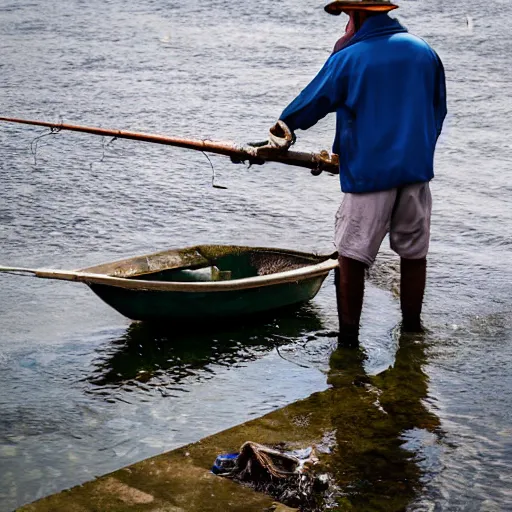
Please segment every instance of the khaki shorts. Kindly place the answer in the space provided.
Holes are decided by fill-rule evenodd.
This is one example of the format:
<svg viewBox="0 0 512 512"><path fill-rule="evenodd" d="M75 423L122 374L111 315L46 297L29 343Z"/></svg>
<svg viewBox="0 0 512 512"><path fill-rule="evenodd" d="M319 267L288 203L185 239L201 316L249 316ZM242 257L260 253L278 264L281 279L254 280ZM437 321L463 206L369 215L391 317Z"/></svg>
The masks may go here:
<svg viewBox="0 0 512 512"><path fill-rule="evenodd" d="M369 265L374 262L382 242L387 233L390 233L390 246L400 257L411 259L421 259L426 257L429 247L432 200L428 183L418 183L394 189L378 192L362 194L346 194L336 215L335 226L335 241L339 255L354 259Z"/></svg>

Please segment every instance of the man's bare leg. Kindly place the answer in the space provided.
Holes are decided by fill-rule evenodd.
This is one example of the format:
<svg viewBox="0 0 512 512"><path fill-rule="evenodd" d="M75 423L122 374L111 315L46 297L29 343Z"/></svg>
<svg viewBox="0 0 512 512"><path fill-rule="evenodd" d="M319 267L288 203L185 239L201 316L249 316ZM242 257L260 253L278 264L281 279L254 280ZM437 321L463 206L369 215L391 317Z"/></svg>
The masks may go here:
<svg viewBox="0 0 512 512"><path fill-rule="evenodd" d="M339 344L345 346L358 346L358 341L359 327L364 295L364 283L366 264L347 257L339 256L339 269L336 270L335 278L339 325Z"/></svg>
<svg viewBox="0 0 512 512"><path fill-rule="evenodd" d="M406 332L423 332L423 328L421 322L421 314L426 281L426 258L416 260L401 258L400 296L402 316L402 330Z"/></svg>

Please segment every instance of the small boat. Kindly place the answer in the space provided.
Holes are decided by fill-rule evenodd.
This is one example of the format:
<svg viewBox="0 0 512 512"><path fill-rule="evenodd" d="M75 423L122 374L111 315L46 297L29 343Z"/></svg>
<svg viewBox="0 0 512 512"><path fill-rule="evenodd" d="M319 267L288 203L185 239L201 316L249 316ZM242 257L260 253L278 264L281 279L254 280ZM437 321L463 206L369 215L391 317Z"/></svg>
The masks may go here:
<svg viewBox="0 0 512 512"><path fill-rule="evenodd" d="M199 245L186 248L169 250L98 265L75 271L0 267L0 272L28 273L43 278L83 282L89 286L100 298L123 315L133 320L148 321L181 321L234 318L244 317L306 302L316 295L329 272L338 266L336 255L319 255L283 249L218 245Z"/></svg>

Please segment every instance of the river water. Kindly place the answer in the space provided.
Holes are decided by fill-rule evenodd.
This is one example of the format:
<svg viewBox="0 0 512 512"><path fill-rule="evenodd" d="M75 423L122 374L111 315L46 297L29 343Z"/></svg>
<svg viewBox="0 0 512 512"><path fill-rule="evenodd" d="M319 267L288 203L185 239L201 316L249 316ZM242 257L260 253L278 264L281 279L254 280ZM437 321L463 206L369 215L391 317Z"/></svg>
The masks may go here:
<svg viewBox="0 0 512 512"><path fill-rule="evenodd" d="M102 303L83 285L3 275L0 281L0 510L7 510L139 460L227 428L328 387L326 375L334 340L325 333L336 328L334 289L330 277L315 300L294 314L281 315L264 323L215 333L161 333L132 324ZM512 326L511 271L512 227L512 144L509 136L512 89L512 45L507 0L488 0L483 12L476 0L403 1L397 15L413 33L425 38L440 54L446 66L450 112L437 150L432 239L424 319L430 331L423 369L429 386L422 403L439 421L439 433L433 437L413 429L402 434L423 475L409 510L512 510ZM203 2L94 0L58 2L0 0L0 102L2 115L194 137L243 141L260 140L284 107L322 65L346 20L325 15L320 1ZM332 252L333 217L341 198L337 178L273 164L249 168L234 165L222 157L211 157L220 189L212 188L212 168L204 155L177 149L66 132L40 139L34 152L34 139L48 131L23 125L0 125L0 264L29 267L78 268L119 258L198 243L236 243ZM394 364L397 347L393 328L399 320L399 305L393 290L397 277L397 261L385 244L367 288L361 340L367 355L365 370L373 376ZM332 115L307 132L298 134L297 150L330 148L334 124Z"/></svg>

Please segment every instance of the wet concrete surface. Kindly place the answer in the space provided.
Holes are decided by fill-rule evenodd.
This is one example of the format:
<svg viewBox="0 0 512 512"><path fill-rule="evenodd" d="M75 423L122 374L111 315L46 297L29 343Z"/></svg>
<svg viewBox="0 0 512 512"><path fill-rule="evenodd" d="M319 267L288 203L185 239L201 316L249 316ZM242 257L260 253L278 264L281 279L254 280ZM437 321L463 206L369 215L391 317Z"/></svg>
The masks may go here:
<svg viewBox="0 0 512 512"><path fill-rule="evenodd" d="M320 491L313 506L311 500L283 504L297 506L301 511L325 510L396 511L405 510L421 486L424 471L409 446L430 436L443 437L439 419L425 407L424 401L427 391L427 378L423 370L429 345L429 335L401 335L397 330L395 334L398 347L395 365L376 375L368 375L364 368L366 355L363 349L337 348L331 355L328 376L330 388L259 418L165 454L148 459L67 491L41 500L18 510L25 512L70 511L101 512L142 510L153 511L269 511L274 497L255 492L249 487L212 474L209 469L218 454L237 451L244 442L249 440L270 446L284 446L288 449L316 446L319 461L308 471L328 475L331 482L329 489Z"/></svg>

